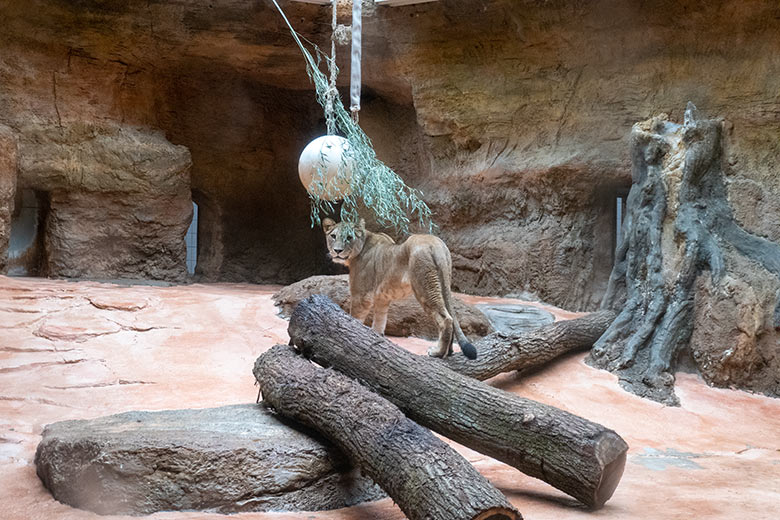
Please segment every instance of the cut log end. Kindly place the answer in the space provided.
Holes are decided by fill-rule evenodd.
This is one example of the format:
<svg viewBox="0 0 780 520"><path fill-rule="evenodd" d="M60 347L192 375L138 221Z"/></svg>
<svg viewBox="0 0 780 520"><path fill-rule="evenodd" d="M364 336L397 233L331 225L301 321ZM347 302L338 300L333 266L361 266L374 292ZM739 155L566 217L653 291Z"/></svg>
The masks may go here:
<svg viewBox="0 0 780 520"><path fill-rule="evenodd" d="M600 508L611 498L619 483L623 474L627 457L627 448L605 466L598 485L595 491L592 508L596 509Z"/></svg>
<svg viewBox="0 0 780 520"><path fill-rule="evenodd" d="M491 509L480 514L473 518L473 520L522 520L521 513L503 508L491 508Z"/></svg>
<svg viewBox="0 0 780 520"><path fill-rule="evenodd" d="M614 431L561 410L502 391L449 369L443 361L415 355L391 343L349 316L325 297L313 296L299 303L290 320L289 333L304 356L323 366L332 367L383 396L402 410L414 421L472 449L511 465L530 475L541 479L593 508L601 507L613 493L624 468L627 445ZM485 364L492 358L488 349L472 364ZM461 518L492 518L480 509L470 516L461 513Z"/></svg>
<svg viewBox="0 0 780 520"><path fill-rule="evenodd" d="M625 466L627 455L628 445L618 434L611 430L606 430L598 436L595 442L595 457L602 468L595 485L592 490L592 495L588 497L582 497L582 501L593 509L599 509L611 498L621 479Z"/></svg>

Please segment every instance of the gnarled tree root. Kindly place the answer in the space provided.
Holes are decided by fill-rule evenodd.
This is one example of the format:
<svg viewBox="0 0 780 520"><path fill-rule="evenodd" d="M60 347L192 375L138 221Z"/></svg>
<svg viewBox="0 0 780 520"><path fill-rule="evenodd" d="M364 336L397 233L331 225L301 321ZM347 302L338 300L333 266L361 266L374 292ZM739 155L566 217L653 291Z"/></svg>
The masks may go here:
<svg viewBox="0 0 780 520"><path fill-rule="evenodd" d="M738 225L728 202L723 176L722 121L699 119L695 107L689 103L682 125L673 124L663 116L635 125L631 135L633 182L627 201L627 214L622 231L622 240L616 252L616 261L601 308L619 310L619 315L593 347L588 363L617 373L623 386L634 393L671 405L680 404L673 387L677 358L682 349L688 346L693 329L695 280L703 272L709 270L714 287L718 287L726 277L737 276L733 271L734 258L739 255L750 259L755 269L763 269L780 278L780 245L749 233ZM772 295L776 304L769 311L776 327L780 326L780 294Z"/></svg>

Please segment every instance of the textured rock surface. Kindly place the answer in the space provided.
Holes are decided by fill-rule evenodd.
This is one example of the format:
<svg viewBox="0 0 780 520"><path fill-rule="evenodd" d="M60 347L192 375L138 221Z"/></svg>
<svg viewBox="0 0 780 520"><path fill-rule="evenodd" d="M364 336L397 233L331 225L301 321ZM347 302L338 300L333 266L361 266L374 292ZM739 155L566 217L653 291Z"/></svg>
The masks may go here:
<svg viewBox="0 0 780 520"><path fill-rule="evenodd" d="M508 334L517 334L533 330L554 322L555 318L551 313L536 306L513 304L483 304L476 307L485 314L493 327L497 331Z"/></svg>
<svg viewBox="0 0 780 520"><path fill-rule="evenodd" d="M42 274L70 277L141 278L183 280L186 276L184 236L192 215L189 180L190 154L186 147L171 145L161 133L121 126L76 123L62 126L26 125L20 128L20 156L19 185L45 195L45 204Z"/></svg>
<svg viewBox="0 0 780 520"><path fill-rule="evenodd" d="M39 477L58 501L102 514L148 514L158 511L207 510L222 513L249 511L313 511L338 508L383 497L382 491L369 479L350 469L345 457L317 435L288 426L260 405L235 405L220 408L150 412L131 412L90 420L66 421L47 425L36 452L35 463Z"/></svg>
<svg viewBox="0 0 780 520"><path fill-rule="evenodd" d="M741 388L780 397L780 330L774 322L772 310L777 303L776 295L780 293L780 285L776 277L754 265L749 265L747 260L731 253L729 260L734 276L727 276L714 288L708 273L700 275L696 282L694 299L697 303L694 313L694 327L690 341L690 353L697 368L707 382L717 386Z"/></svg>
<svg viewBox="0 0 780 520"><path fill-rule="evenodd" d="M271 295L279 288L215 284L166 287L138 285L128 287L90 282L10 278L0 276L0 489L0 517L5 520L127 520L122 516L100 517L56 501L37 477L33 459L45 425L64 420L86 419L138 409L206 408L236 403L254 403L258 391L250 370L256 357L276 343L287 344L287 322L278 317ZM780 400L741 391L708 387L697 375L678 373L676 387L682 406L666 408L623 391L613 374L585 366L582 353L560 360L536 374L519 378L514 374L502 374L488 383L509 392L567 410L619 431L630 447L625 474L613 498L597 513L582 508L550 486L459 445L451 443L528 518L544 520L658 520L660 510L666 518L722 520L775 520L780 491L779 463ZM239 518L258 520L404 520L404 515L389 498L337 510L308 513L244 513ZM60 327L70 323L72 339L46 339L35 334L42 318L61 318ZM168 520L215 520L214 513L174 512L153 515ZM392 339L417 354L424 354L430 342L413 338ZM122 325L119 331L100 335L87 333L106 332L96 318L112 320ZM468 303L498 303L497 299L468 297ZM561 310L546 308L560 318ZM500 303L521 303L506 299Z"/></svg>
<svg viewBox="0 0 780 520"><path fill-rule="evenodd" d="M0 274L5 274L7 267L7 258L12 216L14 209L14 200L16 188L18 164L17 141L16 136L10 128L0 124Z"/></svg>
<svg viewBox="0 0 780 520"><path fill-rule="evenodd" d="M780 237L780 180L773 170L780 153L780 113L775 95L780 89L780 6L770 1L719 0L704 9L695 0L620 1L442 0L403 8L377 7L364 23L364 98L361 119L380 156L415 186L423 189L453 255L455 289L483 294L535 292L543 299L571 309L595 308L606 283L612 262L616 196L630 185L627 140L632 123L659 112L675 114L689 99L706 112L721 114L732 124L734 139L727 161L738 166L728 188L738 220L750 231L777 241ZM12 0L0 5L0 15L6 22L0 40L0 121L14 127L32 119L51 126L72 121L108 121L164 129L172 142L185 145L193 152L193 198L203 208L199 273L204 279L290 282L331 269L318 230L309 230L307 199L296 178L297 153L325 128L300 56L271 3L162 1L121 5L103 2L27 2ZM297 30L317 43L326 44L330 27L328 9L290 1L284 5Z"/></svg>
<svg viewBox="0 0 780 520"><path fill-rule="evenodd" d="M394 10L381 24L412 87L412 96L428 162L420 181L439 219L445 239L454 254L455 284L459 290L492 293L526 289L567 308L593 308L606 282L611 260L615 199L629 184L627 142L631 125L658 110L669 111L677 118L687 100L732 122L734 139L728 161L745 169L736 168L730 195L740 220L752 231L776 240L780 237L778 210L780 183L773 170L780 150L776 136L780 130L780 115L775 94L780 86L779 64L769 56L780 50L779 6L771 2L720 1L705 10L694 7L695 3L660 0L639 3L604 0L582 3L566 1L540 2L507 0L488 2L435 2L419 8L413 16ZM403 19L409 26L398 28Z"/></svg>
<svg viewBox="0 0 780 520"><path fill-rule="evenodd" d="M279 308L282 316L289 317L294 306L303 299L314 294L326 295L343 309L349 313L349 288L348 275L334 275L330 276L314 276L287 286L274 295L274 301ZM385 333L389 336L414 336L432 340L438 338L438 330L434 321L426 315L413 295L403 300L395 301L390 305ZM471 338L485 336L493 330L488 319L477 307L465 303L456 296L453 301L454 309L464 334ZM371 315L366 322L370 323Z"/></svg>
<svg viewBox="0 0 780 520"><path fill-rule="evenodd" d="M425 133L432 137L431 154L439 159L429 181L443 186L429 191L438 209L449 208L443 219L451 248L463 257L454 263L461 272L457 285L490 290L522 286L566 307L589 307L600 290L610 263L610 221L601 220L613 212L615 196L628 184L626 142L633 115L639 120L662 107L678 118L687 99L732 121L734 140L729 161L749 168L734 175L755 189L760 208L776 216L779 184L772 165L778 155L779 113L774 93L779 87L778 65L763 50L780 48L777 4L721 1L705 11L691 8L692 2L653 1L649 2L530 2L450 3L429 9L446 11L448 20L421 14L418 24L424 24L400 61L408 65L418 119ZM752 217L756 230L775 240L780 236L777 218ZM743 218L755 214L756 205L746 198L734 202ZM449 20L470 16L478 22L466 28ZM470 222L472 233L464 233L457 224ZM431 48L441 41L445 42L436 54ZM487 266L496 266L495 274L486 271Z"/></svg>

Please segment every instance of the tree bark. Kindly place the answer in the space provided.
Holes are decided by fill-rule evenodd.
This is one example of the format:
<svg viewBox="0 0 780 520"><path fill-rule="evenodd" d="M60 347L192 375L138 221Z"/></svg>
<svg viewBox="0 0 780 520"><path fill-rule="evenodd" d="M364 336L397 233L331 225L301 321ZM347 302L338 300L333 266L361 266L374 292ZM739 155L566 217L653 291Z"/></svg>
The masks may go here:
<svg viewBox="0 0 780 520"><path fill-rule="evenodd" d="M618 373L622 385L633 393L671 405L680 404L674 392L674 374L679 353L689 346L694 324L695 282L702 272L709 271L715 292L728 293L735 279L741 279L758 294L753 311L743 307L738 313L751 314L749 321L763 324L755 337L780 326L780 292L777 280L780 275L780 245L747 232L738 225L728 202L723 170L722 121L699 119L696 107L689 103L682 124L674 124L663 116L634 125L631 138L633 183L627 201L627 212L614 266L601 307L620 311L616 319L594 346L588 363ZM723 347L722 358L729 358L734 345L720 337ZM712 364L705 361L698 365L706 379ZM767 276L774 280L768 285L765 281Z"/></svg>
<svg viewBox="0 0 780 520"><path fill-rule="evenodd" d="M450 370L440 362L423 356L417 356L393 344L345 313L327 298L315 295L302 301L293 312L288 330L292 340L305 356L324 366L330 366L359 381L395 404L416 422L475 450L504 462L561 490L591 507L600 507L610 498L620 479L625 465L627 445L614 431L559 409L516 396Z"/></svg>
<svg viewBox="0 0 780 520"><path fill-rule="evenodd" d="M407 418L396 406L349 378L337 372L319 367L300 356L291 346L277 345L259 357L255 363L254 374L261 387L265 403L281 414L318 431L334 443L366 474L389 494L410 520L519 520L521 516L504 496L455 451L429 431Z"/></svg>
<svg viewBox="0 0 780 520"><path fill-rule="evenodd" d="M514 336L498 332L492 333L474 342L478 355L477 360L470 360L458 352L439 361L451 370L479 380L485 380L504 372L537 368L565 353L591 347L607 329L617 314L610 310L603 310L575 319L556 322L527 333Z"/></svg>

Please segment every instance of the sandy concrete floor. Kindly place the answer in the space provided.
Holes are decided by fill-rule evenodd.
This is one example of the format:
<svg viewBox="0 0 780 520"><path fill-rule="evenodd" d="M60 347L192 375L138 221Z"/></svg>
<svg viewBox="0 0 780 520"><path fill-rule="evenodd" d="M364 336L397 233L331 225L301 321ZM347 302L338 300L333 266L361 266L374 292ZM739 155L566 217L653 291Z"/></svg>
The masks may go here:
<svg viewBox="0 0 780 520"><path fill-rule="evenodd" d="M80 511L54 501L38 480L32 461L43 425L60 420L94 417L136 409L147 410L208 407L255 401L257 390L250 370L257 356L275 343L287 343L286 322L277 317L270 297L275 288L249 285L131 286L0 277L0 520L49 520L113 518ZM509 373L490 381L497 387L565 409L615 429L631 446L624 477L611 501L600 511L588 512L562 493L505 465L460 446L454 446L511 499L527 519L773 519L780 518L780 401L739 391L708 388L696 375L679 374L677 388L683 406L674 409L622 392L613 375L585 366L582 353L565 358L539 373L521 380ZM319 513L260 513L232 515L230 519L395 520L405 517L388 499L343 510ZM222 515L193 513L157 513L150 518L170 520L228 518ZM412 338L398 341L411 350L423 354L428 342Z"/></svg>

